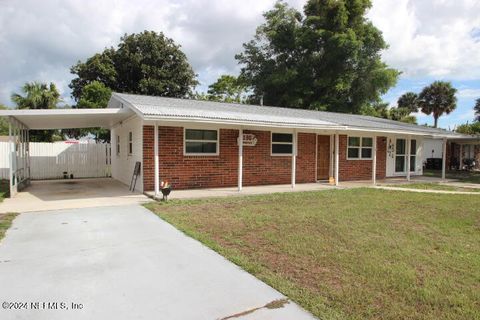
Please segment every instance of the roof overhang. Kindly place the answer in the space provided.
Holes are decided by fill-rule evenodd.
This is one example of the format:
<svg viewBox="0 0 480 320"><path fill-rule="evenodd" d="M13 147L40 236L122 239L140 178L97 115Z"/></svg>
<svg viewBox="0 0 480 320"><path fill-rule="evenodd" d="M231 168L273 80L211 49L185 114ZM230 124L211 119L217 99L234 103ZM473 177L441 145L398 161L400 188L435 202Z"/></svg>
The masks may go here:
<svg viewBox="0 0 480 320"><path fill-rule="evenodd" d="M0 110L0 117L8 117L21 123L30 129L59 129L82 128L90 128L95 127L110 128L116 124L126 119L134 114L130 109L103 108L101 109L43 109L33 110L29 109L21 110Z"/></svg>

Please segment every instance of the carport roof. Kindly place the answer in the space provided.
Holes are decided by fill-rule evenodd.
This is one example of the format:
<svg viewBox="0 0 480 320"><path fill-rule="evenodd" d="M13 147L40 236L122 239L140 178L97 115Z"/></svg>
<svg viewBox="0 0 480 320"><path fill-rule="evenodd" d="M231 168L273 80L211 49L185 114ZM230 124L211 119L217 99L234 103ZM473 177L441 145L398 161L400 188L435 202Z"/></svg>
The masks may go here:
<svg viewBox="0 0 480 320"><path fill-rule="evenodd" d="M133 111L128 109L114 108L102 109L46 109L30 110L0 110L0 116L9 117L13 118L26 126L30 129L57 129L80 128L99 127L110 128L115 124L133 115Z"/></svg>

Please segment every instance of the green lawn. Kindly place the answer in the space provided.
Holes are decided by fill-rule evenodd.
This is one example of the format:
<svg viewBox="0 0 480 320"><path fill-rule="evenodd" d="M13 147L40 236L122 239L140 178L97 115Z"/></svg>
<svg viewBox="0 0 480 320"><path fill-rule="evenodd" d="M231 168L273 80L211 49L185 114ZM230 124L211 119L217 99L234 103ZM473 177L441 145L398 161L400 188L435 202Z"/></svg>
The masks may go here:
<svg viewBox="0 0 480 320"><path fill-rule="evenodd" d="M449 179L456 179L460 181L460 182L471 183L480 184L480 172L476 172L456 171L447 171L446 174L446 178ZM441 171L435 170L424 170L423 174L424 176L437 177L441 177Z"/></svg>
<svg viewBox="0 0 480 320"><path fill-rule="evenodd" d="M5 234L5 233L10 226L11 226L12 222L14 219L18 214L16 213L8 213L4 214L0 213L0 242L3 238Z"/></svg>
<svg viewBox="0 0 480 320"><path fill-rule="evenodd" d="M148 204L149 208L187 234L201 241L243 268L277 289L322 319L480 319L480 197L473 195L445 195L366 189L339 190L183 201Z"/></svg>
<svg viewBox="0 0 480 320"><path fill-rule="evenodd" d="M407 188L410 189L433 190L451 191L468 192L480 192L480 188L471 188L461 187L436 183L411 183L407 184L400 184L386 185L389 187Z"/></svg>

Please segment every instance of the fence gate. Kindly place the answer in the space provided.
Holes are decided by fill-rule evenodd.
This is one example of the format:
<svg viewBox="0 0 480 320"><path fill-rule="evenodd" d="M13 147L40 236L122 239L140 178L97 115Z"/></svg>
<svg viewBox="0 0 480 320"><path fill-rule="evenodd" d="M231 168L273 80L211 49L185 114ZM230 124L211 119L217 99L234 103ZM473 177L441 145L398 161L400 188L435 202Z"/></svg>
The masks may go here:
<svg viewBox="0 0 480 320"><path fill-rule="evenodd" d="M73 144L64 142L50 143L31 143L29 144L30 168L30 176L32 180L53 179L61 179L66 175L70 178L71 174L75 178L86 178L111 177L111 149L110 144ZM4 175L8 172L8 153L1 152L0 161L0 175L5 179ZM0 150L7 150L8 146L8 142L0 143Z"/></svg>

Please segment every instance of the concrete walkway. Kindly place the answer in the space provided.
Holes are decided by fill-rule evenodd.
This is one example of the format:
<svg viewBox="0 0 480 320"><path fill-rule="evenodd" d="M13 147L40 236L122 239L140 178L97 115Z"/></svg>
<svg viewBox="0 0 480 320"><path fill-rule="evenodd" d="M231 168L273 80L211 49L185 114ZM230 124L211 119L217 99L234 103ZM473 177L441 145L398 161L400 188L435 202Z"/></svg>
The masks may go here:
<svg viewBox="0 0 480 320"><path fill-rule="evenodd" d="M237 314L244 314L233 319L315 319L292 301L276 309L260 308L271 302L286 297L198 242L188 237L138 204L129 206L91 208L25 213L18 216L0 244L0 302L12 303L21 302L22 310L0 309L0 319L43 319L47 320L64 319L157 319L182 320L221 319ZM32 310L32 304L37 302L39 310ZM62 306L69 309L55 310L55 305L58 309Z"/></svg>
<svg viewBox="0 0 480 320"><path fill-rule="evenodd" d="M45 181L32 181L31 185L14 197L6 199L0 204L0 213L13 212L26 212L46 210L53 210L119 205L128 205L148 202L150 199L144 195L137 192L133 193L129 191L127 186L111 178L100 178L96 179L51 180Z"/></svg>
<svg viewBox="0 0 480 320"><path fill-rule="evenodd" d="M238 188L219 188L201 189L179 190L173 190L168 199L194 199L214 197L224 197L235 196L252 195L278 193L295 192L313 191L335 189L342 189L342 186L337 187L324 183L307 183L303 184L296 184L294 189L290 184L286 185L251 186L245 187L239 193ZM154 192L146 192L150 197L154 197ZM160 199L163 197L160 193Z"/></svg>
<svg viewBox="0 0 480 320"><path fill-rule="evenodd" d="M421 189L409 188L401 187L381 186L377 186L374 188L379 189L388 190L401 191L414 192L421 193L425 193L446 194L457 194L476 195L480 195L480 192L458 191L439 190L429 189ZM444 184L447 185L451 185L449 184Z"/></svg>

